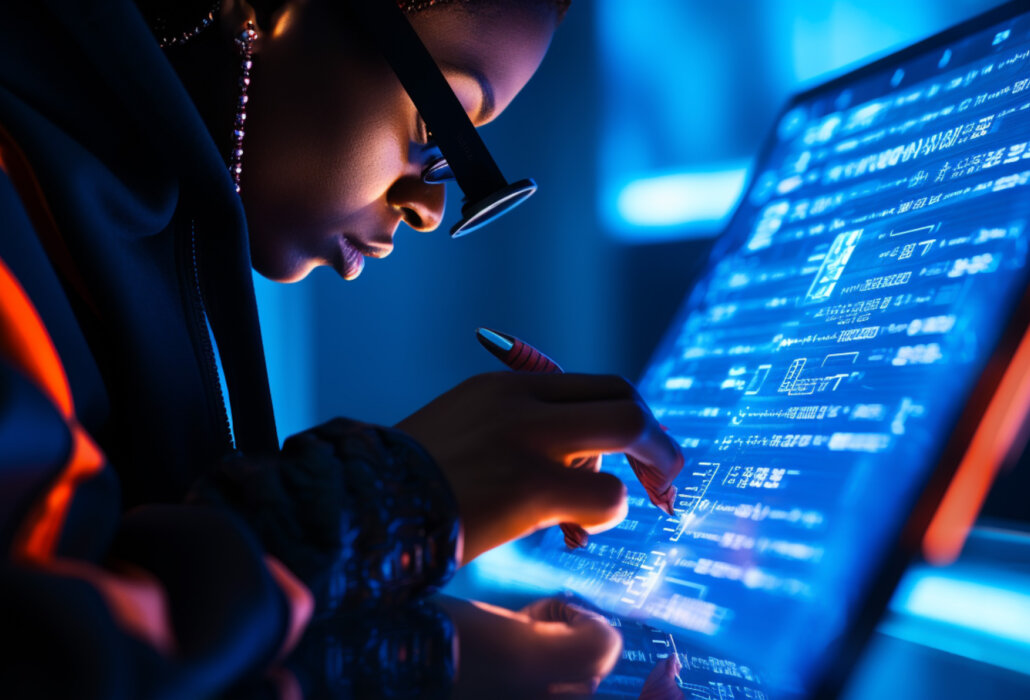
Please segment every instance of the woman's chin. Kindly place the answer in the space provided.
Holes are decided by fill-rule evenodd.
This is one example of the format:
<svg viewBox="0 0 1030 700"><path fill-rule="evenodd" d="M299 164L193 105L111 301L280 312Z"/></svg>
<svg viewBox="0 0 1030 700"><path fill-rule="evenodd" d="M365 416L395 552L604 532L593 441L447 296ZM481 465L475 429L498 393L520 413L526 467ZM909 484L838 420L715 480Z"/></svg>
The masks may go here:
<svg viewBox="0 0 1030 700"><path fill-rule="evenodd" d="M311 271L320 265L327 265L328 261L320 261L308 258L285 256L271 256L270 260L263 256L259 255L257 251L252 251L252 266L254 270L267 279L282 283L293 283L301 281L309 275Z"/></svg>

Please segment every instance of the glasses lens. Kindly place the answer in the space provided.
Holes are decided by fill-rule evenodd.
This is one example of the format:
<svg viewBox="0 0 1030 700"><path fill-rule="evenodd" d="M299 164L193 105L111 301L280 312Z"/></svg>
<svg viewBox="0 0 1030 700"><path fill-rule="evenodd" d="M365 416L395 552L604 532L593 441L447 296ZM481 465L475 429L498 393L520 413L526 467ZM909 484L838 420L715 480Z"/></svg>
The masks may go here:
<svg viewBox="0 0 1030 700"><path fill-rule="evenodd" d="M531 179L525 179L508 185L494 192L478 202L465 204L462 209L463 219L452 227L451 232L452 237L459 237L472 232L503 215L524 201L537 190L537 184Z"/></svg>
<svg viewBox="0 0 1030 700"><path fill-rule="evenodd" d="M446 160L442 157L438 157L429 163L422 172L422 180L429 184L439 184L454 178L453 172Z"/></svg>

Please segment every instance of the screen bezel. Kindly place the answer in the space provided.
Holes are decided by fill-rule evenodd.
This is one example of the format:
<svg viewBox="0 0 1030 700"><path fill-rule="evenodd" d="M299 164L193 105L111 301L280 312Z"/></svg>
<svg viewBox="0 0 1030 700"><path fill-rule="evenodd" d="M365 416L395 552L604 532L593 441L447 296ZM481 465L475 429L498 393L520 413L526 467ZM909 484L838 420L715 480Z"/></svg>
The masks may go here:
<svg viewBox="0 0 1030 700"><path fill-rule="evenodd" d="M909 514L879 563L871 568L873 584L862 595L853 618L827 654L826 663L817 676L810 696L816 698L834 698L838 696L877 625L905 571L919 553L923 538L982 421L984 415L1019 347L1030 329L1030 270L1029 266L1023 273L1023 295L1016 300L1000 337L985 363L937 456L910 505ZM793 95L779 113L755 161L760 164L770 156L777 143L776 126L785 114L800 104L838 90L848 85L1030 11L1030 0L1013 0L935 35ZM736 209L709 254L705 270L722 258L730 247L740 242L729 234L745 215L747 196L758 174L753 168ZM1027 416L1023 416L1021 438L1027 434ZM662 342L655 349L659 354L666 343Z"/></svg>

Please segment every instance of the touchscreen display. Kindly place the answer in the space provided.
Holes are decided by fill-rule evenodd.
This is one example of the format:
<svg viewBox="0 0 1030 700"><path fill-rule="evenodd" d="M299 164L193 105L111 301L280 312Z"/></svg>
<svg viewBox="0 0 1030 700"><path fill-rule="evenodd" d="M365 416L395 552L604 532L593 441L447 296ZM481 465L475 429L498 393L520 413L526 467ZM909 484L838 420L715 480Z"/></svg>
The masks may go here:
<svg viewBox="0 0 1030 700"><path fill-rule="evenodd" d="M686 634L761 665L785 684L801 689L812 683L823 653L845 628L924 484L1025 283L1030 195L1030 24L1021 16L886 68L811 94L784 112L734 219L639 384L643 397L683 447L688 461L677 483L676 517L669 517L649 503L623 456L606 457L603 468L621 476L631 491L629 515L616 529L592 537L584 549L569 551L556 528L519 545L559 583L612 612Z"/></svg>

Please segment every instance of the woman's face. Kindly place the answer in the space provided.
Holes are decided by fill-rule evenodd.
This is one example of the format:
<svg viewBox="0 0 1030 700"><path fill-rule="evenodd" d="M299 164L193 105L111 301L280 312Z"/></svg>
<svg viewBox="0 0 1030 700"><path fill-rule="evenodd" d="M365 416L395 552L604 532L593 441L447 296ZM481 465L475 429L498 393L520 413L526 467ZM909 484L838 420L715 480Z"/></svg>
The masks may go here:
<svg viewBox="0 0 1030 700"><path fill-rule="evenodd" d="M252 74L241 180L242 198L248 217L254 269L278 281L298 281L318 265L331 265L347 280L359 276L366 257L384 257L393 249L393 237L401 220L420 231L431 231L440 224L444 208L444 186L423 184L420 175L430 156L425 144L425 129L415 108L384 59L366 45L328 7L334 0L296 1L274 28L262 37ZM475 125L485 124L502 112L538 68L556 25L556 13L547 2L483 2L473 11L459 3L442 5L411 15L412 23Z"/></svg>

